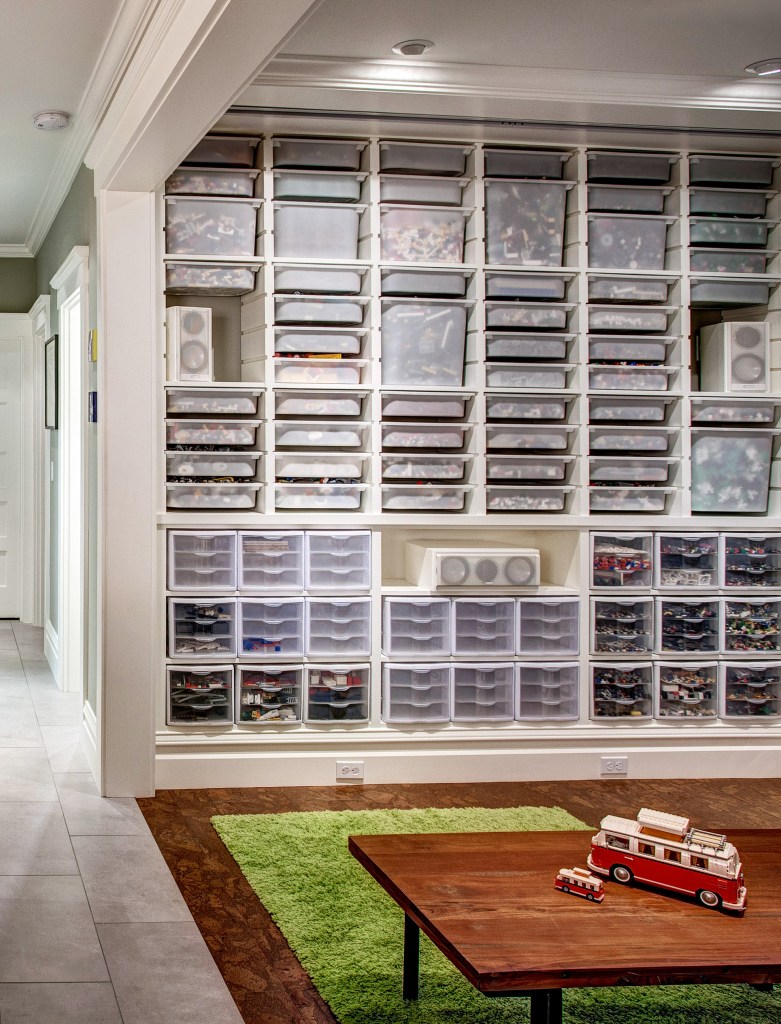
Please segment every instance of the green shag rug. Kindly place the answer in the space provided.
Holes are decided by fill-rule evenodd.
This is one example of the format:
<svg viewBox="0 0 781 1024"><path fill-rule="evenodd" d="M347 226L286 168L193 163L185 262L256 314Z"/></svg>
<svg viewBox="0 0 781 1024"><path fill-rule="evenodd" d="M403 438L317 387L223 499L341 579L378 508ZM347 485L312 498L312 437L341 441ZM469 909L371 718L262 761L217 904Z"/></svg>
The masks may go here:
<svg viewBox="0 0 781 1024"><path fill-rule="evenodd" d="M529 1020L528 998L489 999L476 991L425 936L421 936L420 1000L412 1004L401 999L403 912L347 851L347 837L352 834L513 831L588 829L586 825L560 808L520 807L503 809L480 808L352 811L216 816L211 822L340 1024L523 1024ZM773 993L760 993L744 985L574 989L564 991L565 1024L772 1024L781 1021L781 996L777 987Z"/></svg>

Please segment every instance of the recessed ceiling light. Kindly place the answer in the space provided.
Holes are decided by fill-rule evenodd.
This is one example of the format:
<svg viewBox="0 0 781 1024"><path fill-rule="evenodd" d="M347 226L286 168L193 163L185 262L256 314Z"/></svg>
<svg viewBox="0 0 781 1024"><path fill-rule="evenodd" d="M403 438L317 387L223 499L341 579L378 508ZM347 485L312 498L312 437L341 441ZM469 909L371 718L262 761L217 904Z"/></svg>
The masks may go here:
<svg viewBox="0 0 781 1024"><path fill-rule="evenodd" d="M400 42L392 47L393 52L399 55L406 56L419 56L431 49L434 45L433 41L422 39L413 39Z"/></svg>
<svg viewBox="0 0 781 1024"><path fill-rule="evenodd" d="M67 127L71 118L66 112L48 110L50 111L42 111L34 115L33 119L33 123L36 128L47 131L63 129Z"/></svg>
<svg viewBox="0 0 781 1024"><path fill-rule="evenodd" d="M758 61L750 64L745 67L746 72L760 76L781 74L781 57L777 58L771 58Z"/></svg>

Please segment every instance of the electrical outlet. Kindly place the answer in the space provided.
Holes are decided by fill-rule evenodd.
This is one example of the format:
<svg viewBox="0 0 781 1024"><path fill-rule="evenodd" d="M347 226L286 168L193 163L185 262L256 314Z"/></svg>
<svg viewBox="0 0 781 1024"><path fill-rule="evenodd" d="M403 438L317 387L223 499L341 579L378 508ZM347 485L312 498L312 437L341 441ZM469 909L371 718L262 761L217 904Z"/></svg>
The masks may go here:
<svg viewBox="0 0 781 1024"><path fill-rule="evenodd" d="M600 760L600 770L602 775L626 775L628 772L628 756L603 756Z"/></svg>
<svg viewBox="0 0 781 1024"><path fill-rule="evenodd" d="M364 761L336 761L336 776L337 780L364 780Z"/></svg>

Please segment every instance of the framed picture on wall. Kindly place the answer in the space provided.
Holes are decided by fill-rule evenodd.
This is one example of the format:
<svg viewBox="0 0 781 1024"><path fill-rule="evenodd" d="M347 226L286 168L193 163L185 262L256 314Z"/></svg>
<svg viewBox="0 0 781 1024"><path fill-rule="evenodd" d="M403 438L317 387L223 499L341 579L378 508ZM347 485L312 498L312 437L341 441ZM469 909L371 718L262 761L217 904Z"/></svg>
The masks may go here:
<svg viewBox="0 0 781 1024"><path fill-rule="evenodd" d="M45 342L44 350L45 356L44 364L45 370L45 429L57 429L58 425L57 364L58 335L54 335Z"/></svg>

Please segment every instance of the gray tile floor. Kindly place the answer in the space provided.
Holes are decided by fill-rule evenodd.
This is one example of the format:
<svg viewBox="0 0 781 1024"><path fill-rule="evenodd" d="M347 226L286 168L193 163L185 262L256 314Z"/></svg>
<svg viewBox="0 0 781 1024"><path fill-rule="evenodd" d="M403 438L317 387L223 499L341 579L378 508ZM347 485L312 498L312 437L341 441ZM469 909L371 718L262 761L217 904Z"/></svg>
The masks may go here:
<svg viewBox="0 0 781 1024"><path fill-rule="evenodd" d="M0 1024L241 1024L242 1019L133 799L101 799L79 745L80 699L58 691L42 653L42 630L0 619Z"/></svg>

